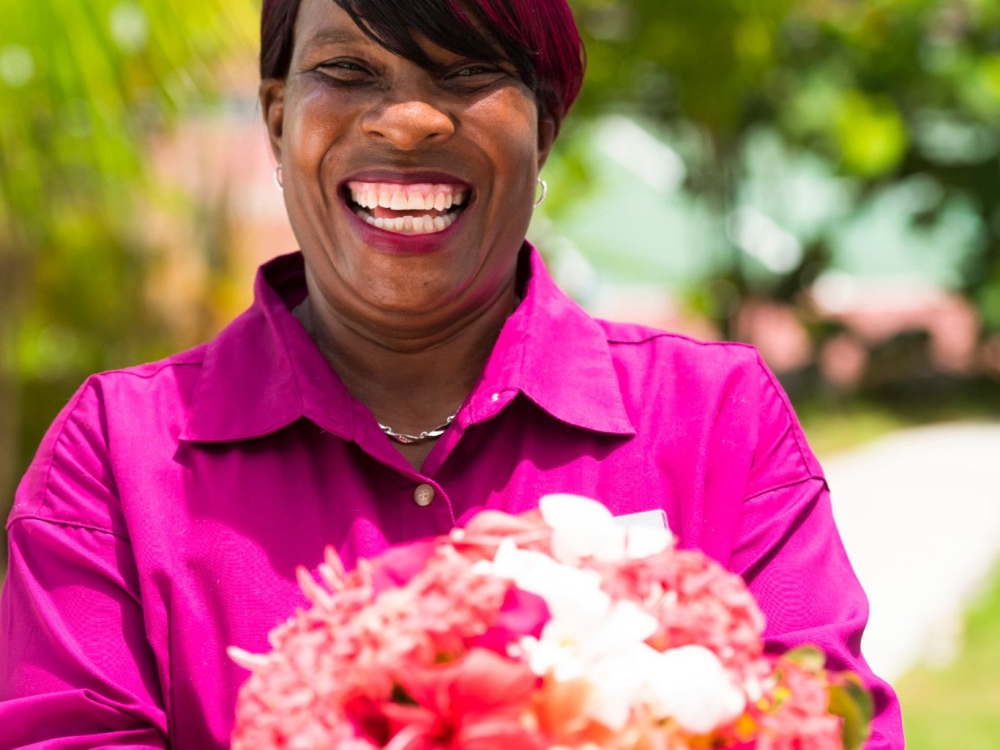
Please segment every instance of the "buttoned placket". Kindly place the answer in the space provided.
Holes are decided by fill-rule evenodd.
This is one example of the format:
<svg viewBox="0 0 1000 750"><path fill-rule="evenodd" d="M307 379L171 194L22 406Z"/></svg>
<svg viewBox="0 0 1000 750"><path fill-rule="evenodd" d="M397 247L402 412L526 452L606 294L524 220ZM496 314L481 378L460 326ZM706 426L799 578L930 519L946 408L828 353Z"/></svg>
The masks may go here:
<svg viewBox="0 0 1000 750"><path fill-rule="evenodd" d="M355 414L355 441L367 454L398 474L400 532L400 538L413 538L415 530L418 536L428 536L446 533L455 527L456 521L454 506L447 492L435 479L451 454L455 451L468 427L495 418L512 402L518 391L512 388L486 388L484 393L473 393L468 403L460 409L453 423L438 440L420 471L414 470L380 430L368 423L373 421L369 415Z"/></svg>
<svg viewBox="0 0 1000 750"><path fill-rule="evenodd" d="M435 479L434 472L426 463L422 472L414 469L380 429L370 414L364 413L364 406L355 403L354 441L360 449L384 466L386 470L395 476L384 485L392 496L384 498L386 502L392 503L399 521L398 538L404 540L446 534L455 526L454 510L448 493ZM445 435L461 430L459 424L453 423ZM439 446L435 446L432 455L438 451Z"/></svg>

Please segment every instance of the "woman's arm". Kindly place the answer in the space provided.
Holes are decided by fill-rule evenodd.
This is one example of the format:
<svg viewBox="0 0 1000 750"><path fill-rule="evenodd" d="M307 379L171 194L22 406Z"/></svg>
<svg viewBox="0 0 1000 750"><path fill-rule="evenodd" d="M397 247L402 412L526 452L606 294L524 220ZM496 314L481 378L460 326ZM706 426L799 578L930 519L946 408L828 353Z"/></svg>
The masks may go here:
<svg viewBox="0 0 1000 750"><path fill-rule="evenodd" d="M874 675L861 654L861 638L869 613L868 600L853 570L834 521L830 495L822 473L782 389L761 362L764 380L757 398L762 410L749 496L742 503L738 535L728 567L745 579L767 618L766 638L768 650L779 652L810 643L826 651L830 669L856 671L873 693L876 715L866 750L903 750L904 743L899 705L892 687Z"/></svg>
<svg viewBox="0 0 1000 750"><path fill-rule="evenodd" d="M19 489L7 528L9 537L9 570L0 601L0 750L44 743L44 747L67 748L122 745L166 748L167 725L154 656L146 637L136 566L115 493L95 394L85 386L54 424Z"/></svg>

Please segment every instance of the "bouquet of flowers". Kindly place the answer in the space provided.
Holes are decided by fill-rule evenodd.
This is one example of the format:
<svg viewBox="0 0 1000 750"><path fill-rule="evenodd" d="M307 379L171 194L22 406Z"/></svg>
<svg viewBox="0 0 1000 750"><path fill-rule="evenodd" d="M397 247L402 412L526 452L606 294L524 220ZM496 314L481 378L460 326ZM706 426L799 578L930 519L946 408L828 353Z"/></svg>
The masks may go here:
<svg viewBox="0 0 1000 750"><path fill-rule="evenodd" d="M499 750L565 748L604 750L678 750L740 747L761 750L854 750L865 740L872 702L855 675L825 672L823 654L807 647L778 657L763 653L763 616L742 580L698 552L677 550L667 529L619 525L601 503L571 495L549 495L541 499L538 510L519 516L486 510L447 536L395 548L347 573L332 548L318 571L321 582L300 568L299 581L312 606L270 632L271 652L260 656L230 648L230 657L253 672L239 694L233 750L279 748L353 750Z"/></svg>

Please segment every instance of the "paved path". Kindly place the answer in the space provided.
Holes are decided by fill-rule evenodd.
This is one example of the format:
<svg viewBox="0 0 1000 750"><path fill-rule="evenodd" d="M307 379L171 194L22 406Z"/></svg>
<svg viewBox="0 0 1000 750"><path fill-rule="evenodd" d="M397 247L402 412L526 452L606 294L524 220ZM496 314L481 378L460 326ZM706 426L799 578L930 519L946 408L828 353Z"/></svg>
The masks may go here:
<svg viewBox="0 0 1000 750"><path fill-rule="evenodd" d="M874 672L892 681L919 660L946 660L959 644L962 612L1000 560L1000 423L933 426L900 432L856 450L822 460L832 492L834 513L848 552L871 602L871 617L862 645Z"/></svg>

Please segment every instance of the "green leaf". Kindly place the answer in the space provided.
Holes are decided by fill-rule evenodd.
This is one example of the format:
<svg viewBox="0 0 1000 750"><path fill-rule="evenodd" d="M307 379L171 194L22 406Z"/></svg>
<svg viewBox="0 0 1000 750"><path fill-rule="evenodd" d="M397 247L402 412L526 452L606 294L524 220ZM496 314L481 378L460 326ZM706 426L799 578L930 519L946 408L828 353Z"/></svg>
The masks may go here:
<svg viewBox="0 0 1000 750"><path fill-rule="evenodd" d="M829 710L831 714L843 717L842 734L844 750L858 750L869 736L871 722L874 716L874 705L870 695L856 674L850 673L838 674L829 689Z"/></svg>
<svg viewBox="0 0 1000 750"><path fill-rule="evenodd" d="M818 673L822 671L824 667L826 659L825 655L821 650L814 646L806 646L799 647L786 653L783 657L805 670L811 673Z"/></svg>

